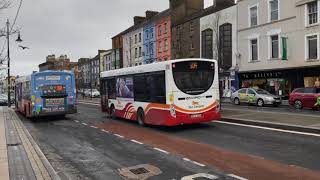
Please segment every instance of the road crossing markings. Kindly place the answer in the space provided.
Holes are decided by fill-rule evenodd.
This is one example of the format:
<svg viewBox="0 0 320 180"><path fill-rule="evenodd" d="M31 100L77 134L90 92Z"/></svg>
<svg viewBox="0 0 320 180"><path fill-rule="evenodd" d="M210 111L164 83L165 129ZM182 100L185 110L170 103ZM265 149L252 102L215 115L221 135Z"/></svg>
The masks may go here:
<svg viewBox="0 0 320 180"><path fill-rule="evenodd" d="M98 129L98 127L94 126L90 126L91 128Z"/></svg>
<svg viewBox="0 0 320 180"><path fill-rule="evenodd" d="M124 136L117 134L113 134L116 136L120 138L124 138Z"/></svg>
<svg viewBox="0 0 320 180"><path fill-rule="evenodd" d="M83 123L81 124L87 126L89 124Z"/></svg>
<svg viewBox="0 0 320 180"><path fill-rule="evenodd" d="M79 123L79 121L78 120L74 120L74 122Z"/></svg>
<svg viewBox="0 0 320 180"><path fill-rule="evenodd" d="M239 180L249 180L247 179L233 174L228 174L229 177L231 177L235 178Z"/></svg>
<svg viewBox="0 0 320 180"><path fill-rule="evenodd" d="M136 140L133 140L133 139L129 141L142 145L143 143Z"/></svg>
<svg viewBox="0 0 320 180"><path fill-rule="evenodd" d="M153 149L166 154L168 154L170 153L162 149L158 148L153 148Z"/></svg>
<svg viewBox="0 0 320 180"><path fill-rule="evenodd" d="M302 135L311 136L320 137L320 134L309 133L301 132L297 131L287 130L272 128L265 127L252 125L241 124L228 122L220 121L215 121L214 123L226 124L239 126L255 128L260 129L275 131L280 132L295 134Z"/></svg>
<svg viewBox="0 0 320 180"><path fill-rule="evenodd" d="M204 167L205 165L195 161L193 161L187 158L183 158L184 161L190 162L199 166Z"/></svg>

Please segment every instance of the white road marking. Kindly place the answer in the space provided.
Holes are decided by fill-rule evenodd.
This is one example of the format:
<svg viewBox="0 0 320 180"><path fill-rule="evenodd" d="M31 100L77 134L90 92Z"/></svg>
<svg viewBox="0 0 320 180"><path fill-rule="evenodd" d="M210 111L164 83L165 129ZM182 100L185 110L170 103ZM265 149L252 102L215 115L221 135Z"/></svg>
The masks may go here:
<svg viewBox="0 0 320 180"><path fill-rule="evenodd" d="M131 139L133 140L129 140L131 141L138 144L142 145L144 143Z"/></svg>
<svg viewBox="0 0 320 180"><path fill-rule="evenodd" d="M311 136L320 137L320 134L309 133L301 132L297 131L287 130L272 128L265 127L252 125L241 124L228 122L220 121L215 121L214 123L226 124L239 126L255 128L260 129L275 131L280 132L295 134L302 135Z"/></svg>
<svg viewBox="0 0 320 180"><path fill-rule="evenodd" d="M170 153L162 149L157 148L153 148L153 149L166 154L168 154Z"/></svg>
<svg viewBox="0 0 320 180"><path fill-rule="evenodd" d="M206 165L196 162L197 161L193 161L187 158L183 158L184 161L190 162L199 166L203 167Z"/></svg>
<svg viewBox="0 0 320 180"><path fill-rule="evenodd" d="M78 120L74 120L74 122L79 123L79 121Z"/></svg>
<svg viewBox="0 0 320 180"><path fill-rule="evenodd" d="M100 106L100 104L93 103L83 102L79 102L78 100L78 104L85 104L89 105Z"/></svg>
<svg viewBox="0 0 320 180"><path fill-rule="evenodd" d="M235 178L239 180L249 180L247 179L233 174L228 174L229 177L231 177Z"/></svg>
<svg viewBox="0 0 320 180"><path fill-rule="evenodd" d="M87 126L89 124L83 123L81 124Z"/></svg>
<svg viewBox="0 0 320 180"><path fill-rule="evenodd" d="M124 138L124 136L117 134L113 134L116 136L120 138Z"/></svg>
<svg viewBox="0 0 320 180"><path fill-rule="evenodd" d="M218 179L219 177L214 175L203 173L198 173L200 174L189 175L191 176L186 176L182 177L182 179L180 180L194 180L194 179L203 177L207 179L213 179L211 180Z"/></svg>
<svg viewBox="0 0 320 180"><path fill-rule="evenodd" d="M100 131L107 133L108 133L110 132L103 129Z"/></svg>

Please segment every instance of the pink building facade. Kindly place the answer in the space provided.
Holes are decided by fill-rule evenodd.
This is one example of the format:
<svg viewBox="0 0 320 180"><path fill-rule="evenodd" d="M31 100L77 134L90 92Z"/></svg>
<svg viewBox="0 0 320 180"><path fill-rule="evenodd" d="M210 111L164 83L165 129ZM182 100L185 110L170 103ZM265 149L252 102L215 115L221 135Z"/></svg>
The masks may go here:
<svg viewBox="0 0 320 180"><path fill-rule="evenodd" d="M168 15L162 17L156 21L156 45L156 54L157 62L171 60L171 17L168 12Z"/></svg>

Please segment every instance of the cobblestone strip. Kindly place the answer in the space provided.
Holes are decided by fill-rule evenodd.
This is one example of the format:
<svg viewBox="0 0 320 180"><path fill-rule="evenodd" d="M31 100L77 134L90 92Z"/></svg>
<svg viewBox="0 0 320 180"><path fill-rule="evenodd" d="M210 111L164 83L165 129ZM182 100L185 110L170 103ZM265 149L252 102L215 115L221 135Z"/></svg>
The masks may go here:
<svg viewBox="0 0 320 180"><path fill-rule="evenodd" d="M37 178L37 180L49 180L53 179L54 180L58 180L60 179L54 170L51 165L45 157L38 146L33 139L18 117L12 110L9 110L13 120L16 128L21 139L23 146L24 146L31 164Z"/></svg>
<svg viewBox="0 0 320 180"><path fill-rule="evenodd" d="M9 180L9 175L8 158L7 152L6 137L5 132L4 115L3 110L4 109L0 108L0 179L3 180Z"/></svg>

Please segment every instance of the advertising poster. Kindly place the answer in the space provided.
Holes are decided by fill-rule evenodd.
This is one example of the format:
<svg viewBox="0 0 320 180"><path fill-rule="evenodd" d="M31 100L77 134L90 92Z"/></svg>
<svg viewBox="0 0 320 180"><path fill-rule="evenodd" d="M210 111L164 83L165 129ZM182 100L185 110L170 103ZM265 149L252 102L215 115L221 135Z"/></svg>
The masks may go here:
<svg viewBox="0 0 320 180"><path fill-rule="evenodd" d="M117 97L121 98L132 99L134 98L133 93L133 78L127 77L128 78L123 77L123 78L121 77L119 78L117 78L116 86L117 92Z"/></svg>

